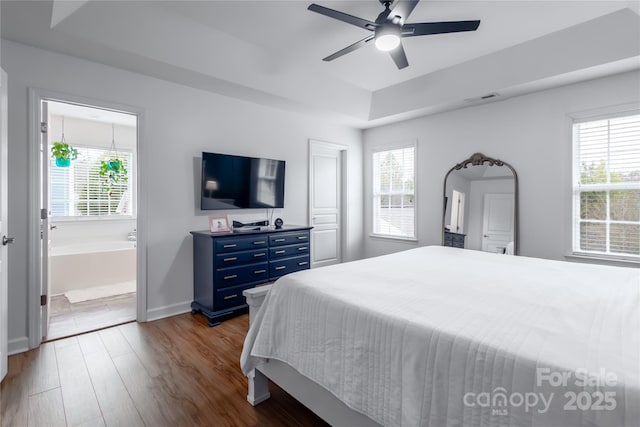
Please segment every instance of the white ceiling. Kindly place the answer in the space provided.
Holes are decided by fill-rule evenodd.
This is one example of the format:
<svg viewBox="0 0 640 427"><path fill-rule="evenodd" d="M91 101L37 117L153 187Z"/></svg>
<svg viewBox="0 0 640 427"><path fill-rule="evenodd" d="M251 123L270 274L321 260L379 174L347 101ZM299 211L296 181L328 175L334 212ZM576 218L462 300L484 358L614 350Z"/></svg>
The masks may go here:
<svg viewBox="0 0 640 427"><path fill-rule="evenodd" d="M76 56L187 85L279 108L328 116L348 124L364 128L426 114L479 103L477 98L488 93L499 93L493 101L562 84L640 68L640 3L636 1L545 1L421 0L407 22L420 22L481 19L479 30L473 32L416 37L403 40L410 66L399 71L388 56L370 45L330 62L322 62L322 58L366 36L369 32L306 10L311 1L292 0L224 1L3 1L0 5L2 38ZM377 0L341 1L316 0L318 4L371 20L383 9Z"/></svg>
<svg viewBox="0 0 640 427"><path fill-rule="evenodd" d="M48 101L48 113L51 115L56 115L64 117L69 117L92 121L107 123L117 124L125 126L134 127L137 125L137 118L135 115L108 110L61 102Z"/></svg>

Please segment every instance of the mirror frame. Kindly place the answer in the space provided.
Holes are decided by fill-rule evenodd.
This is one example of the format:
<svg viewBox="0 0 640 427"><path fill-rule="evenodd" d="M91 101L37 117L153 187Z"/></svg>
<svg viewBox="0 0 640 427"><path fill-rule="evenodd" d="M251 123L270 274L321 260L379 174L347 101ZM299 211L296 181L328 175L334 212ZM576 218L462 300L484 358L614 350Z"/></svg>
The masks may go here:
<svg viewBox="0 0 640 427"><path fill-rule="evenodd" d="M518 193L518 177L514 168L508 163L501 160L492 158L484 155L484 154L478 152L462 162L457 164L449 170L445 176L443 186L443 203L441 231L441 245L444 245L445 238L446 206L446 185L448 176L455 171L467 168L468 165L477 166L481 166L487 163L491 166L505 166L509 168L513 174L514 182L514 255L518 255L519 251L519 231L518 214L519 210L518 205L519 198Z"/></svg>

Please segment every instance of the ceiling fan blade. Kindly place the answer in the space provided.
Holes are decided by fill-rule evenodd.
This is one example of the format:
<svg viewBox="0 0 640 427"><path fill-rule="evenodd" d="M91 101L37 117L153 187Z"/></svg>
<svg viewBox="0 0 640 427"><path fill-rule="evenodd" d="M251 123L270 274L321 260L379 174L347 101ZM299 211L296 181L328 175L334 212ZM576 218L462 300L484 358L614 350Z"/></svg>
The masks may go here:
<svg viewBox="0 0 640 427"><path fill-rule="evenodd" d="M378 26L373 22L360 18L341 12L315 4L311 4L308 8L308 10L324 15L367 30L372 31Z"/></svg>
<svg viewBox="0 0 640 427"><path fill-rule="evenodd" d="M374 35L370 35L363 39L345 48L344 48L325 58L323 58L323 61L331 61L353 51L363 46L370 41L374 39Z"/></svg>
<svg viewBox="0 0 640 427"><path fill-rule="evenodd" d="M469 21L435 22L429 23L417 23L407 24L402 27L402 37L411 37L416 36L436 34L457 32L474 31L479 27L480 21L478 20L471 20Z"/></svg>
<svg viewBox="0 0 640 427"><path fill-rule="evenodd" d="M388 52L394 61L398 69L402 69L408 66L408 62L402 43L398 47Z"/></svg>
<svg viewBox="0 0 640 427"><path fill-rule="evenodd" d="M400 16L400 24L403 24L407 19L414 9L419 1L420 0L398 0L397 4L396 4L392 10L391 16Z"/></svg>

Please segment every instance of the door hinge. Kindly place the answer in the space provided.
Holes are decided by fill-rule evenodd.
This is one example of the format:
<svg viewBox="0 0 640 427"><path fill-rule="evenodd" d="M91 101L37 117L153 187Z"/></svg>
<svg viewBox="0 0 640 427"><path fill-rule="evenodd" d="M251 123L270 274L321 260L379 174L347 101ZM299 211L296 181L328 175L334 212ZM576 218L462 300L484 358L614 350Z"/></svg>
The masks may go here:
<svg viewBox="0 0 640 427"><path fill-rule="evenodd" d="M42 210L41 208L41 219L44 220L48 218L48 214L47 209L43 208Z"/></svg>
<svg viewBox="0 0 640 427"><path fill-rule="evenodd" d="M45 306L47 303L47 295L41 295L40 300L40 304L41 306Z"/></svg>
<svg viewBox="0 0 640 427"><path fill-rule="evenodd" d="M41 133L47 133L48 131L48 124L45 122L41 122L40 127Z"/></svg>

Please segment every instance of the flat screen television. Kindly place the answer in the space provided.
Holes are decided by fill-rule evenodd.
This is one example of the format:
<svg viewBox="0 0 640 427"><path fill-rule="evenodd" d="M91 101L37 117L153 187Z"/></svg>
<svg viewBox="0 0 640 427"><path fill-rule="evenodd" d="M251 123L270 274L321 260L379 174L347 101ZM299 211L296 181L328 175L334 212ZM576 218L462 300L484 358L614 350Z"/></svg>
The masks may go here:
<svg viewBox="0 0 640 427"><path fill-rule="evenodd" d="M284 208L285 161L262 158L257 158L215 153L202 152L201 204L201 210L216 210L254 208Z"/></svg>

